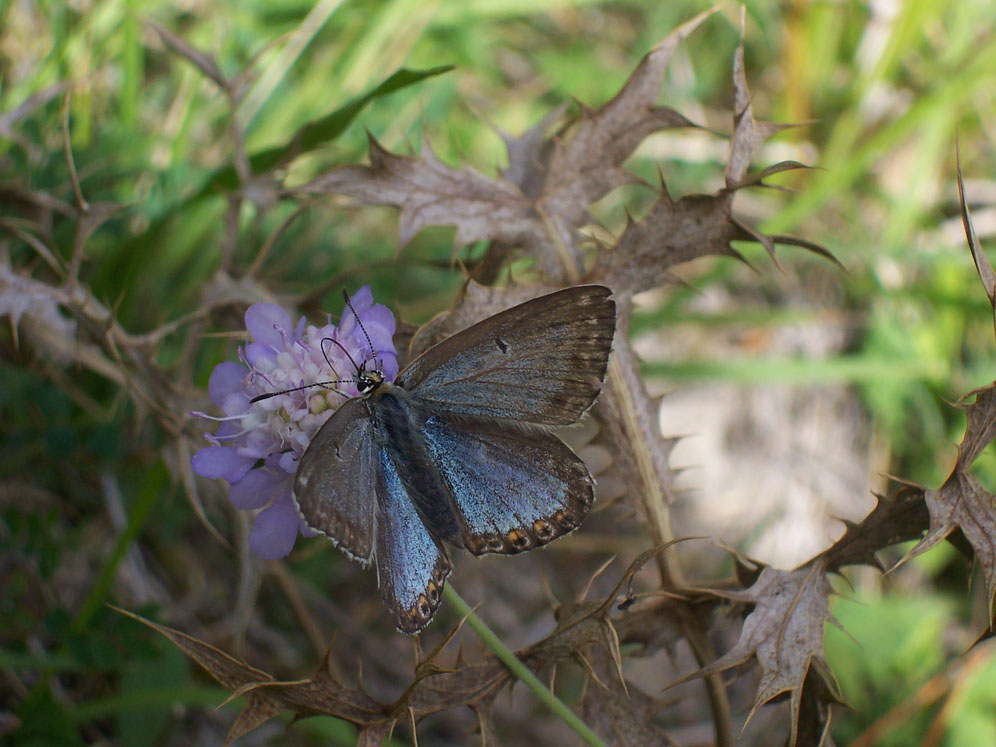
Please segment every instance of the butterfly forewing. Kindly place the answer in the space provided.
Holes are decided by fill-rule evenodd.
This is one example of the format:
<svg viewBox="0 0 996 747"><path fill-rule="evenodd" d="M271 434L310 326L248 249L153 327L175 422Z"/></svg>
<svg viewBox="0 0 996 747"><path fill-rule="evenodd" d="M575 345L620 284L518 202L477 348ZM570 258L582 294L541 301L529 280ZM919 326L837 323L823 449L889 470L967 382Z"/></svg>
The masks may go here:
<svg viewBox="0 0 996 747"><path fill-rule="evenodd" d="M410 392L427 409L473 416L520 420L532 423L554 425L574 423L591 404L601 389L615 327L615 305L604 286L578 286L537 298L489 318L449 338L425 352L398 376L397 384Z"/></svg>
<svg viewBox="0 0 996 747"><path fill-rule="evenodd" d="M293 493L300 513L310 527L326 536L353 558L367 565L373 554L374 546L377 502L374 495L374 485L379 468L373 427L363 399L355 398L344 403L314 437L302 457L295 476Z"/></svg>
<svg viewBox="0 0 996 747"><path fill-rule="evenodd" d="M510 428L507 424L449 415L434 415L425 422L424 432L427 451L449 487L463 534L463 544L471 553L517 553L542 545L576 528L587 514L593 501L592 480L583 462L558 437L538 428Z"/></svg>
<svg viewBox="0 0 996 747"><path fill-rule="evenodd" d="M450 570L450 562L438 539L426 528L406 490L392 460L386 451L380 451L377 475L377 536L376 562L381 595L399 630L411 634L419 631L431 620L441 601L442 590Z"/></svg>

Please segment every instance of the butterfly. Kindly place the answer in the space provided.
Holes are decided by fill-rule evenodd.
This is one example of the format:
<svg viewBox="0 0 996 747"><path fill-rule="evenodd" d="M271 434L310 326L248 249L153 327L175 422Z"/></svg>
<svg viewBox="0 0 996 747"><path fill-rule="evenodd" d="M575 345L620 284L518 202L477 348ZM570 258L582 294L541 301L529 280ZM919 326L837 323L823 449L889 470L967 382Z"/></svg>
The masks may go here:
<svg viewBox="0 0 996 747"><path fill-rule="evenodd" d="M410 363L390 384L377 368L374 350L353 375L359 395L344 402L316 434L302 456L294 478L293 495L303 520L357 562L376 565L381 596L399 630L412 635L425 627L436 613L452 565L445 544L479 555L490 553L514 554L541 546L579 527L593 503L593 481L583 461L548 428L576 422L598 396L605 374L615 327L615 304L605 286L576 286L538 297L488 318L438 343Z"/></svg>

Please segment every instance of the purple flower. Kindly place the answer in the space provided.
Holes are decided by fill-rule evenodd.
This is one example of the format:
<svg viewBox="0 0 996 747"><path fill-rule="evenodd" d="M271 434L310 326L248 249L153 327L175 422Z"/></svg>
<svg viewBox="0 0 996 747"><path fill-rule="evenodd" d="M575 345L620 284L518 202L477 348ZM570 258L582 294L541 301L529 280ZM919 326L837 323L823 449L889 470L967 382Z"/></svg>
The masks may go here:
<svg viewBox="0 0 996 747"><path fill-rule="evenodd" d="M211 401L224 413L220 418L196 412L191 414L221 422L214 434L204 434L211 445L199 450L191 459L193 472L204 477L225 479L229 484L229 498L237 509L258 511L248 541L253 552L266 559L282 558L292 550L299 531L306 536L314 535L301 518L291 494L296 465L314 435L344 401L358 395L354 380L358 365L380 370L387 381L392 381L399 370L393 340L396 319L386 306L374 303L371 289L365 285L352 296L337 328L330 321L322 327L307 325L303 316L295 327L286 311L274 304L258 303L248 308L244 319L253 341L239 349L239 362L222 362L211 373L208 388ZM281 393L252 404L253 397L275 392Z"/></svg>

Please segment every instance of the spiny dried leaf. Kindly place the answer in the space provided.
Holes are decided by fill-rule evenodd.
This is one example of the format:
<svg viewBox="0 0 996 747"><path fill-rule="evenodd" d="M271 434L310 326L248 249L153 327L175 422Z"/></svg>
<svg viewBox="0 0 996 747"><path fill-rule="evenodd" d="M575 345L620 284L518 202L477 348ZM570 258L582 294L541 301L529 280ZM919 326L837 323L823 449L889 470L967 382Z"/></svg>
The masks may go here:
<svg viewBox="0 0 996 747"><path fill-rule="evenodd" d="M969 393L966 397L975 396L974 402L958 404L967 414L966 432L958 449L958 457L952 473L939 490L924 490L924 500L929 513L929 525L926 533L920 541L899 563L904 562L928 550L946 537L964 550L962 536L970 547L982 569L987 588L991 614L992 603L996 595L996 533L992 530L996 525L996 497L986 491L968 471L983 448L996 437L996 383Z"/></svg>
<svg viewBox="0 0 996 747"><path fill-rule="evenodd" d="M629 295L660 286L668 280L673 267L694 258L712 254L744 259L730 244L735 240L755 241L755 235L734 218L731 212L733 193L724 191L714 195L694 194L673 201L663 184L659 200L640 221L630 221L615 245L600 252L590 276L594 281L605 283L618 292Z"/></svg>
<svg viewBox="0 0 996 747"><path fill-rule="evenodd" d="M844 521L847 528L844 535L818 557L829 571L839 572L844 566L862 564L885 570L875 554L879 550L894 544L920 538L929 523L929 514L925 500L925 489L918 486L906 486L891 498L878 496L875 508L859 523Z"/></svg>
<svg viewBox="0 0 996 747"><path fill-rule="evenodd" d="M299 717L320 714L332 715L353 722L360 730L360 737L378 743L400 719L418 721L433 713L465 705L477 710L485 736L490 733L490 713L495 698L504 686L514 681L508 669L492 655L473 665L460 660L456 669L424 668L395 704L380 704L361 690L346 688L332 675L329 653L311 678L297 681L277 681L270 675L254 668L197 639L124 610L118 610L163 634L222 684L233 690L232 697L245 696L247 703L227 736L230 743L276 715L288 711ZM613 677L619 672L612 648L620 643L641 643L647 655L678 640L668 605L657 603L610 619L613 604L639 569L666 546L646 551L631 563L613 591L602 601L566 605L558 610L556 631L516 655L534 671L540 672L562 661L573 659L583 650L600 652ZM647 713L653 712L652 701L646 699ZM615 705L611 715L619 712Z"/></svg>
<svg viewBox="0 0 996 747"><path fill-rule="evenodd" d="M554 123L563 116L567 108L566 104L561 104L544 117L541 121L518 136L514 136L499 129L499 133L505 143L509 166L501 172L504 177L519 187L523 194L533 200L539 195L550 158L556 141L549 137L549 132Z"/></svg>
<svg viewBox="0 0 996 747"><path fill-rule="evenodd" d="M984 252L979 242L973 226L964 191L964 186L959 155L957 169L957 180L962 219L967 240L976 268L984 287L987 296L994 309L994 333L996 333L996 273Z"/></svg>
<svg viewBox="0 0 996 747"><path fill-rule="evenodd" d="M225 740L225 745L231 744L273 718L281 714L287 709L277 701L254 693L249 693L246 698L246 705L238 715L230 728Z"/></svg>
<svg viewBox="0 0 996 747"><path fill-rule="evenodd" d="M646 135L667 128L695 126L671 108L656 106L665 71L678 44L715 11L709 10L697 16L671 33L643 58L624 86L611 101L594 110L583 107L580 116L555 143L548 165L537 161L537 167L546 169L541 192L542 208L554 223L565 242L574 243L574 230L586 220L586 207L617 187L636 180L631 173L620 167Z"/></svg>
<svg viewBox="0 0 996 747"><path fill-rule="evenodd" d="M925 498L930 515L930 525L925 536L907 555L902 563L930 549L957 529L961 531L970 544L985 578L991 608L996 592L996 497L987 491L966 471L956 469L940 489L926 491Z"/></svg>
<svg viewBox="0 0 996 747"><path fill-rule="evenodd" d="M493 715L494 699L489 699L484 702L480 702L473 706L473 709L478 718L480 732L481 734L481 747L490 747L499 745L495 731Z"/></svg>
<svg viewBox="0 0 996 747"><path fill-rule="evenodd" d="M981 452L996 436L996 383L977 389L967 394L958 406L967 413L967 425L965 434L959 447L956 469L968 470ZM974 402L964 404L964 400L974 395Z"/></svg>
<svg viewBox="0 0 996 747"><path fill-rule="evenodd" d="M725 175L727 187L732 187L744 179L755 151L766 140L779 131L795 126L762 121L758 121L754 118L750 94L745 75L743 34L741 30L741 41L735 54L733 66L733 78L735 95L734 110L734 132L731 142Z"/></svg>
<svg viewBox="0 0 996 747"><path fill-rule="evenodd" d="M63 313L62 304L65 300L62 293L46 284L14 272L10 264L4 259L0 257L0 317L9 316L16 341L18 327L24 315L35 318L39 324L52 328L55 334L61 336L70 341L75 341L77 324Z"/></svg>
<svg viewBox="0 0 996 747"><path fill-rule="evenodd" d="M709 10L675 30L643 59L620 92L610 101L595 110L582 107L579 117L551 139L546 137L547 119L518 139L505 139L509 146L509 170L492 179L468 167L452 168L440 162L426 141L419 158L388 153L371 137L369 166L348 166L326 173L300 189L305 192L346 194L372 204L392 205L400 209L400 239L403 246L420 230L431 225L455 225L457 246L487 238L501 248L503 257L514 247L537 259L540 271L552 279L564 281L577 277L583 269L578 230L587 220L587 207L616 187L636 179L621 166L644 137L659 129L693 125L674 110L656 105L666 67L678 43L713 12Z"/></svg>
<svg viewBox="0 0 996 747"><path fill-rule="evenodd" d="M660 199L640 221L630 220L621 236L612 247L600 252L589 279L609 285L620 295L629 295L656 287L671 279L671 269L676 265L705 255L726 255L745 262L742 255L733 248L731 242L738 240L759 242L774 260L776 243L800 246L842 266L832 254L818 244L790 236L767 236L735 217L731 209L736 191L749 186L764 186L763 179L775 173L807 167L792 160L772 165L753 175L747 175L749 164L759 145L774 133L791 126L755 121L744 71L742 37L734 61L733 75L735 92L734 127L726 170L726 187L713 195L697 194L684 196L676 201L672 199L662 178Z"/></svg>
<svg viewBox="0 0 996 747"><path fill-rule="evenodd" d="M826 578L824 566L819 561L793 571L783 571L765 567L755 584L741 592L714 591L717 596L756 605L745 619L739 640L732 649L714 662L680 681L707 676L737 667L755 656L760 670L760 680L748 721L760 706L783 693L790 692L792 721L790 744L796 744L799 727L802 690L808 674L814 670L825 682L828 690L837 700L839 689L825 660L823 647L825 623L829 620L835 622L829 610L828 596L832 590Z"/></svg>
<svg viewBox="0 0 996 747"><path fill-rule="evenodd" d="M740 180L726 185L727 190L739 190L747 187L756 186L762 186L774 189L783 189L783 188L765 184L764 179L771 175L787 171L794 170L810 169L811 167L796 161L784 161L772 165L758 172L752 174L748 174Z"/></svg>
<svg viewBox="0 0 996 747"><path fill-rule="evenodd" d="M825 678L811 669L806 678L802 693L799 720L799 728L796 738L796 747L834 747L834 742L830 734L830 729L832 712L831 705L835 702L839 702L835 694L827 688Z"/></svg>
<svg viewBox="0 0 996 747"><path fill-rule="evenodd" d="M198 639L164 625L160 624L124 609L111 605L112 609L145 625L158 632L168 639L185 654L205 669L219 684L237 691L245 686L275 681L270 675L230 656L219 649Z"/></svg>
<svg viewBox="0 0 996 747"><path fill-rule="evenodd" d="M193 637L125 610L113 607L119 612L159 632L208 672L219 683L233 690L233 696L246 696L246 705L231 728L226 743L237 739L280 713L290 711L302 716L323 714L337 716L360 726L378 725L386 721L394 722L389 710L360 691L345 687L334 678L329 670L327 657L311 679L288 682L277 681L270 675L232 657L213 646Z"/></svg>
<svg viewBox="0 0 996 747"><path fill-rule="evenodd" d="M674 744L662 728L653 722L654 715L663 708L663 703L635 688L628 688L625 693L614 687L607 687L599 683L613 681L615 664L603 647L592 646L586 649L586 659L592 669L592 675L586 683L585 690L577 709L583 721L609 744L627 747L643 747L647 745Z"/></svg>
<svg viewBox="0 0 996 747"><path fill-rule="evenodd" d="M344 686L331 674L326 661L316 671L311 678L297 681L276 681L251 685L251 691L281 704L285 710L290 710L301 716L314 715L332 715L362 726L395 720L390 710L361 691Z"/></svg>
<svg viewBox="0 0 996 747"><path fill-rule="evenodd" d="M435 225L452 225L457 227L456 240L457 246L483 239L490 239L530 248L535 242L537 233L542 233L542 223L534 212L531 203L514 184L502 177L491 179L466 166L458 169L446 165L437 158L428 141L424 140L421 157L400 156L385 150L371 134L369 138L370 166L347 166L331 171L303 187L302 191L349 195L370 204L391 205L400 209L400 242L403 247L423 228Z"/></svg>

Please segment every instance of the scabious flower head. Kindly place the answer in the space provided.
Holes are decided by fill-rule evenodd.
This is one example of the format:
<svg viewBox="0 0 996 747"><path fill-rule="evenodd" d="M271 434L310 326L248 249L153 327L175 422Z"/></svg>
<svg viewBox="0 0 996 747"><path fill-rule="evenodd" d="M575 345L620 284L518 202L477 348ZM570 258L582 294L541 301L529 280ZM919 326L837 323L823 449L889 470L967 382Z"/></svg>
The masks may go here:
<svg viewBox="0 0 996 747"><path fill-rule="evenodd" d="M357 366L376 367L392 382L399 369L393 339L396 321L387 306L374 304L371 289L365 285L352 296L337 328L329 319L323 327L308 326L303 316L295 327L286 311L273 303L256 303L245 314L246 327L253 340L239 350L239 362L223 362L214 369L209 380L209 398L225 415L219 418L197 413L193 415L222 421L214 434L204 434L212 445L199 450L192 458L193 472L204 477L225 479L229 484L229 497L235 508L258 511L248 541L253 552L266 559L282 558L292 550L299 531L309 537L314 534L302 520L290 494L298 461L317 431L346 399L359 395L353 380ZM283 393L252 403L251 399L274 391ZM342 379L334 385L308 386Z"/></svg>

